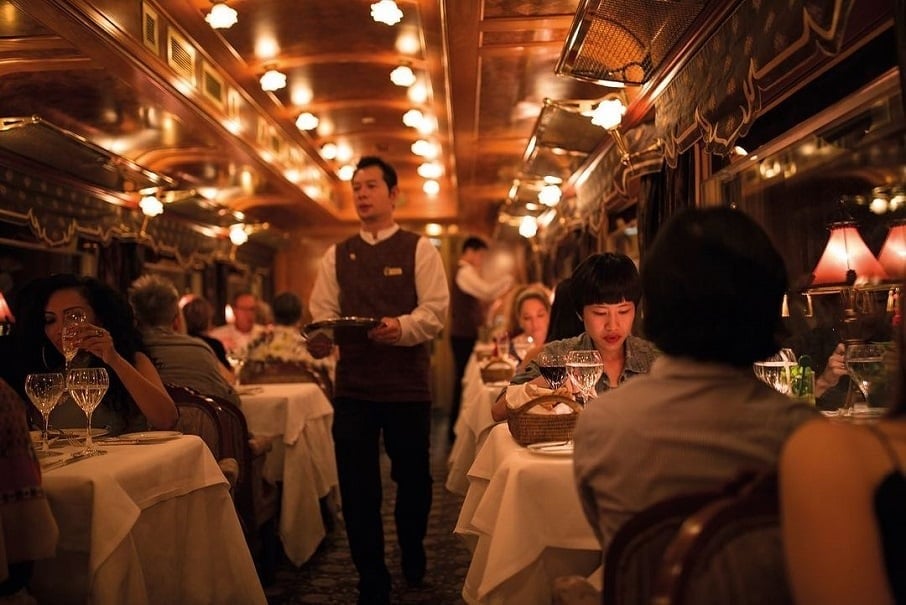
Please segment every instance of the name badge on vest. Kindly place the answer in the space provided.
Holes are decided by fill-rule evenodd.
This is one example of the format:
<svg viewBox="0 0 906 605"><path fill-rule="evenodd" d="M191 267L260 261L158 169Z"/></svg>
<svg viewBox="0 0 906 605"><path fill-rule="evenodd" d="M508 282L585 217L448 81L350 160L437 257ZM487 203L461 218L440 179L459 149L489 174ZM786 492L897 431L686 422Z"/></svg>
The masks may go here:
<svg viewBox="0 0 906 605"><path fill-rule="evenodd" d="M403 274L403 271L401 267L389 267L385 266L383 270L384 276L399 276Z"/></svg>

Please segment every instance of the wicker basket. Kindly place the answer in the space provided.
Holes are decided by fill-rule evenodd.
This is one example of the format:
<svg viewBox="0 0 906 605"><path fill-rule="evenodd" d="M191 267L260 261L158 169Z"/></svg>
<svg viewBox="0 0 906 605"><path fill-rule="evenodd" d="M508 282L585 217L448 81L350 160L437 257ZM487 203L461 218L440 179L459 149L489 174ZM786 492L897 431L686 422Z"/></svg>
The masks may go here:
<svg viewBox="0 0 906 605"><path fill-rule="evenodd" d="M548 441L566 441L571 440L574 427L581 408L577 402L570 398L560 395L544 395L527 402L518 409L507 409L507 421L509 429L515 441L523 446ZM572 408L573 413L567 414L534 414L528 413L531 408L546 403L554 404L563 403Z"/></svg>
<svg viewBox="0 0 906 605"><path fill-rule="evenodd" d="M496 383L507 382L511 379L515 372L515 367L510 362L499 357L488 360L480 369L481 378L484 383Z"/></svg>

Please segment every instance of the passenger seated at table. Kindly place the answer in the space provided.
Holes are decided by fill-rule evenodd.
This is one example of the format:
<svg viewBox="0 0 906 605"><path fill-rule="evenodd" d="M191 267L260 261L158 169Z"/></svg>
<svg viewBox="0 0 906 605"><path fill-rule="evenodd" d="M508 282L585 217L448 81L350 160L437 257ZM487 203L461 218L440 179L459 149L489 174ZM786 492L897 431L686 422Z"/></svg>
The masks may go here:
<svg viewBox="0 0 906 605"><path fill-rule="evenodd" d="M527 354L538 346L543 346L547 332L549 322L551 305L549 293L544 287L539 284L524 287L516 296L513 307L513 326L510 331L510 354L514 356L522 363Z"/></svg>
<svg viewBox="0 0 906 605"><path fill-rule="evenodd" d="M237 393L224 377L214 352L204 341L184 333L184 325L179 306L179 294L172 282L165 278L153 275L145 275L133 281L129 293L129 298L135 313L146 351L154 363L162 380L167 384L189 388L203 395L214 396L240 406L240 399Z"/></svg>
<svg viewBox="0 0 906 605"><path fill-rule="evenodd" d="M83 309L86 321L78 325L76 336L78 350L71 367L104 367L109 375L109 389L92 415L94 427L104 427L114 435L123 432L173 428L178 418L177 410L151 360L144 351L141 335L135 325L133 310L125 296L97 279L69 274L58 274L30 282L16 298L16 323L12 331L21 381L15 385L24 398L24 375L33 372L62 372L65 367L62 342L62 328L64 312L72 309ZM85 427L86 415L70 397L64 397L50 415L50 425L56 428Z"/></svg>
<svg viewBox="0 0 906 605"><path fill-rule="evenodd" d="M26 420L26 405L6 382L0 378L0 479L0 603L34 603L25 588L31 575L33 561L54 556L58 538L58 528L41 486L41 472L29 435Z"/></svg>
<svg viewBox="0 0 906 605"><path fill-rule="evenodd" d="M226 349L221 341L209 335L208 332L212 327L213 308L208 300L199 296L194 296L182 306L182 310L187 334L202 340L210 346L221 365L226 371L223 376L232 385L235 381L235 375L226 355Z"/></svg>
<svg viewBox="0 0 906 605"><path fill-rule="evenodd" d="M210 336L220 340L229 354L240 358L244 358L245 351L249 343L256 338L265 330L265 326L257 322L259 315L259 298L250 291L239 291L233 295L231 306L234 317L233 322L212 328L209 332Z"/></svg>
<svg viewBox="0 0 906 605"><path fill-rule="evenodd" d="M604 363L604 370L596 385L596 391L600 393L619 386L634 376L648 372L657 352L650 342L631 334L641 293L639 274L633 261L625 255L614 253L592 254L578 266L572 276L570 287L576 313L582 318L585 331L579 336L551 342L544 346L543 351L564 354L576 350L598 350ZM493 419L500 421L507 418L507 390L530 382L540 387L549 386L545 378L541 376L539 364L534 360L511 379L510 386L498 398L492 410Z"/></svg>
<svg viewBox="0 0 906 605"><path fill-rule="evenodd" d="M780 462L781 511L786 559L793 595L797 604L888 603L906 603L906 444L906 331L902 321L895 334L900 355L894 375L897 392L886 416L876 424L860 425L819 420L806 424L793 434L783 451Z"/></svg>
<svg viewBox="0 0 906 605"><path fill-rule="evenodd" d="M334 376L335 358L331 356L316 360L308 351L300 331L300 324L303 312L303 306L299 297L291 292L282 292L275 297L272 305L275 324L272 329L264 333L249 344L242 373L254 369L255 363L284 362L298 363L312 372L323 382L322 386L330 392Z"/></svg>
<svg viewBox="0 0 906 605"><path fill-rule="evenodd" d="M576 313L570 290L570 278L564 278L556 286L549 311L548 327L543 341L538 341L533 348L526 353L518 369L520 371L533 360L548 342L579 336L584 332L584 326L581 316Z"/></svg>
<svg viewBox="0 0 906 605"><path fill-rule="evenodd" d="M684 211L663 226L646 256L641 270L644 332L663 353L652 365L650 373L602 394L580 413L575 430L574 472L584 511L605 551L616 530L635 513L665 498L685 492L705 491L719 488L743 471L775 466L784 440L799 424L818 415L814 406L794 402L755 378L751 363L777 352L782 298L788 284L784 264L763 230L745 214L729 208Z"/></svg>

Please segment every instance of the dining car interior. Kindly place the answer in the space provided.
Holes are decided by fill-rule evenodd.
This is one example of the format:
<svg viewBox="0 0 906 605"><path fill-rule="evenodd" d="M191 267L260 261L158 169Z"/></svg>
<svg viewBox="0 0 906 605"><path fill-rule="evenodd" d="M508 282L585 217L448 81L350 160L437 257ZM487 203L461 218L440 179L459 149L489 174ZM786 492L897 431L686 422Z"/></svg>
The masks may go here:
<svg viewBox="0 0 906 605"><path fill-rule="evenodd" d="M664 225L690 211L732 207L763 231L785 268L786 289L776 294L776 355L745 368L754 386L808 404L829 423L884 433L900 409L901 289L906 273L906 0L184 0L0 0L0 402L0 425L30 431L19 454L10 444L9 478L0 481L0 603L386 603L555 604L703 603L716 594L737 603L816 602L780 522L786 512L784 464L675 492L664 502L641 504L611 540L591 522L589 494L576 487L572 431L599 396L615 402L623 380L646 381L630 347L645 339L645 304L566 286L587 258L630 259L644 292L646 259ZM388 407L402 381L423 380L430 402L430 513L413 556L403 452L383 424L377 482L387 563L375 577L365 561L357 488L346 449L350 400ZM594 350L596 373L583 385L570 356L551 363L543 339L571 338ZM616 372L591 316L622 305L635 314L619 340ZM157 277L160 327L133 322L137 280ZM574 332L560 334L559 313L580 318ZM464 337L456 318L476 311L480 317ZM396 170L396 186L373 165L375 156ZM164 360L155 353L179 341L183 349ZM382 269L382 282L359 271L357 264ZM547 366L567 369L562 383L545 374ZM392 225L417 236L401 245ZM377 252L358 264L355 245Z"/></svg>

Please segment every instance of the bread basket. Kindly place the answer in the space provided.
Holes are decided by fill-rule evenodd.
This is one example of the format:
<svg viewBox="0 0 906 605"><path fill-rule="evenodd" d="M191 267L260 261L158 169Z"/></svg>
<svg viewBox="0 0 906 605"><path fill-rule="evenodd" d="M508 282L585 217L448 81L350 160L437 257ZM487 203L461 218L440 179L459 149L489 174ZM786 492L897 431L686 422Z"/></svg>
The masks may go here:
<svg viewBox="0 0 906 605"><path fill-rule="evenodd" d="M523 446L548 441L566 441L571 440L578 415L582 409L578 403L572 399L562 395L551 394L538 397L527 402L517 409L507 408L507 423L511 434L516 442ZM528 413L530 409L539 405L548 404L555 405L562 402L574 410L568 414L536 414Z"/></svg>
<svg viewBox="0 0 906 605"><path fill-rule="evenodd" d="M496 383L509 382L515 372L515 366L510 362L500 357L495 357L488 360L485 364L481 366L480 371L481 378L484 383Z"/></svg>

